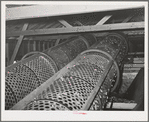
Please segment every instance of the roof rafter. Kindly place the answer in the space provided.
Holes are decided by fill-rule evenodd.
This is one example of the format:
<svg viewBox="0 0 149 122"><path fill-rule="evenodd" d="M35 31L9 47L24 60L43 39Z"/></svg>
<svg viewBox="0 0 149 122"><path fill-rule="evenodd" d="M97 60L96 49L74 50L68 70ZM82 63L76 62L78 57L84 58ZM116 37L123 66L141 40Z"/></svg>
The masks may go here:
<svg viewBox="0 0 149 122"><path fill-rule="evenodd" d="M72 27L69 23L64 20L57 20L66 27Z"/></svg>
<svg viewBox="0 0 149 122"><path fill-rule="evenodd" d="M96 25L103 25L106 21L110 19L112 15L106 15L108 16L104 16Z"/></svg>
<svg viewBox="0 0 149 122"><path fill-rule="evenodd" d="M12 36L28 35L45 35L50 34L48 35L53 34L65 34L85 32L100 32L105 31L120 30L124 30L128 29L126 30L133 29L140 29L144 28L144 22L133 22L129 23L125 23L109 24L101 25L91 26L87 26L75 27L59 28L41 29L31 30L21 31L11 32L7 32L7 37Z"/></svg>

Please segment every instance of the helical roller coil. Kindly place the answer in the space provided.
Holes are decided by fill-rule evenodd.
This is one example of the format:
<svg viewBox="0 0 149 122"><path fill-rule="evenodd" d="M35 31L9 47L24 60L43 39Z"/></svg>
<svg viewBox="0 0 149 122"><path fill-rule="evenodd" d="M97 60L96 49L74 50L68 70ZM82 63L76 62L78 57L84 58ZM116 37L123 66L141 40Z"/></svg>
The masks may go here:
<svg viewBox="0 0 149 122"><path fill-rule="evenodd" d="M115 90L118 84L119 80L119 68L121 65L121 63L128 51L128 47L127 40L121 35L117 33L110 33L101 41L96 43L89 49L83 52L79 55L76 58L43 84L34 91L27 96L17 104L10 109L15 110L70 110L103 110L109 96L108 95L110 92Z"/></svg>
<svg viewBox="0 0 149 122"><path fill-rule="evenodd" d="M39 53L22 60L6 68L6 74L5 81L6 85L5 90L5 109L7 110L9 109L19 101L43 83L52 76L59 70L62 68L71 61L80 53L85 50L89 47L96 42L95 36L94 38L93 35L88 34L87 36L83 35L81 36L77 36L69 38L66 42L60 44L60 45L51 48Z"/></svg>

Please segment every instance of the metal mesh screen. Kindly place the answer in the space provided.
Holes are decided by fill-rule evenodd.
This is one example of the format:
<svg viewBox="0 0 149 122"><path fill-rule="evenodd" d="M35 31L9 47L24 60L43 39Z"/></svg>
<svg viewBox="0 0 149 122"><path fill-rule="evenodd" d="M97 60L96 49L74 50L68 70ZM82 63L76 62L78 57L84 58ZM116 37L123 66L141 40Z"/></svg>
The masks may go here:
<svg viewBox="0 0 149 122"><path fill-rule="evenodd" d="M6 77L5 79L7 84L12 91L14 95L13 96L16 101L12 100L9 100L9 96L5 98L5 108L8 109L10 108L32 91L35 89L47 80L52 76L60 69L62 68L78 55L81 52L88 48L89 45L87 41L87 38L75 37L76 38L67 39L69 40L57 46L47 50L42 53L35 55L16 63L16 64L7 67L6 72ZM10 91L7 86L5 92L6 96L9 94ZM94 42L97 40L91 40ZM86 44L85 42L86 40Z"/></svg>
<svg viewBox="0 0 149 122"><path fill-rule="evenodd" d="M10 87L6 84L5 85L5 108L6 110L13 106L15 102L16 103L18 101L16 100L13 92Z"/></svg>
<svg viewBox="0 0 149 122"><path fill-rule="evenodd" d="M9 89L8 91L8 88L11 88L12 92L13 90L14 95L12 95L16 98L12 98L17 100L15 101L10 101L9 98L6 97L5 101L7 106L7 108L9 108L21 99L23 98L32 91L40 85L40 81L39 80L32 70L28 67L24 65L18 65L18 66L12 69L11 71L7 72L6 79L5 78L7 85L10 87L6 87L5 94L9 94L11 93ZM8 106L9 105L11 106Z"/></svg>
<svg viewBox="0 0 149 122"><path fill-rule="evenodd" d="M44 106L40 107L40 105L39 101L45 102L45 101L54 101L66 107L67 108L61 109L62 110L102 110L104 107L108 99L108 95L113 87L116 85L117 80L119 73L118 64L119 66L127 51L127 42L121 35L113 33L115 34L110 34L105 38L104 38L102 42L99 42L92 46L91 49L87 50L82 53L74 60L61 70L44 84L42 87L44 86L44 89L35 89L40 92L35 96L34 97L34 92L31 93L28 98L29 98L33 95L32 99L27 99L27 103L24 101L20 101L20 103L12 108L13 109L37 110L36 106L38 106L38 111L39 110L47 110L46 107ZM49 108L48 110L60 110L60 108L55 107L52 109L50 107L56 103L51 103L49 102ZM116 41L117 39L116 43L112 43ZM121 58L116 58L119 57ZM23 107L18 107L21 106Z"/></svg>
<svg viewBox="0 0 149 122"><path fill-rule="evenodd" d="M39 57L32 60L24 64L25 65L27 66L34 71L34 72L39 79L40 83L41 84L51 77L51 75L52 77L57 70L56 71L56 67L52 60L48 60L46 57L41 55L40 57L39 55Z"/></svg>
<svg viewBox="0 0 149 122"><path fill-rule="evenodd" d="M70 69L63 77L61 77L53 82L50 86L48 86L47 90L45 90L40 94L38 95L36 99L39 100L49 100L56 101L66 106L70 110L79 110L83 108L83 105L87 102L87 98L92 94L90 94L93 90L97 83L100 79L103 74L103 72L105 69L109 61L107 56L103 57L102 57L99 55L92 55L91 54L82 56L81 57L83 60L80 59L80 63L78 60L78 63ZM33 102L35 102L36 100L27 105L26 110L34 110ZM87 62L91 62L92 63L87 63ZM31 106L32 104L32 107L28 107ZM100 62L97 61L101 60L100 61ZM57 108L54 109L57 110ZM103 64L105 65L100 65ZM46 109L45 107L44 110Z"/></svg>
<svg viewBox="0 0 149 122"><path fill-rule="evenodd" d="M73 40L64 45L62 45L58 47L54 48L48 52L48 54L52 59L53 57L53 59L57 65L60 70L62 68L71 61L80 53L85 50L90 46L96 42L96 40L92 35L88 34L89 35L85 37L87 38L83 37L78 37L69 40ZM92 37L92 40L89 39Z"/></svg>

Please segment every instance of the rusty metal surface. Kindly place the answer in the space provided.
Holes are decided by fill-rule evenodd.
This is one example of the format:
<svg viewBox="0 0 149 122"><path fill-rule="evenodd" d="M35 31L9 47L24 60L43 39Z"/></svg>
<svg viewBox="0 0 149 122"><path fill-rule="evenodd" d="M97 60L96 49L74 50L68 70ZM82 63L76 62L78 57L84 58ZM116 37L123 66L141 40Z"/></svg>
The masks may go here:
<svg viewBox="0 0 149 122"><path fill-rule="evenodd" d="M40 91L34 98L31 98L31 94L30 96L31 100L27 100L29 101L25 107L26 108L20 108L18 109L33 110L37 110L34 103L35 102L38 107L38 110L46 110L45 106L40 106L39 100L42 100L42 102L49 101L54 101L67 107L64 107L66 108L60 110L98 110L104 109L104 105L105 105L108 99L108 95L111 91L111 89L116 86L118 81L117 79L119 74L119 70L118 69L121 64L121 62L126 54L127 54L127 41L121 35L117 34L113 33L115 34L110 34L100 42L99 42L92 46L92 48L82 53L74 60L69 64L68 65L67 69L64 73L65 68L63 68L59 74L57 74L47 81L51 83L43 88L45 89L40 89ZM59 110L55 105L54 109L48 109L49 110ZM49 103L48 106L49 108L55 103ZM24 104L24 101L22 101L18 104ZM16 106L11 109L14 109L17 105ZM39 89L35 89L38 91ZM54 80L52 79L57 78Z"/></svg>

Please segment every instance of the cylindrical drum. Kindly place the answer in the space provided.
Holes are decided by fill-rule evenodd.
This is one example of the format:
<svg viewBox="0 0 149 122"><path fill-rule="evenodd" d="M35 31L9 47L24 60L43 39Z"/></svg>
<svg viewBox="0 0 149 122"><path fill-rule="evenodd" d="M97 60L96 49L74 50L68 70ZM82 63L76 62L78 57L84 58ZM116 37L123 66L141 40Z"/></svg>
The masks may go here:
<svg viewBox="0 0 149 122"><path fill-rule="evenodd" d="M85 37L84 35L80 36L76 36L68 39L66 42L62 43L59 45L39 53L22 60L6 68L6 75L5 79L6 83L5 92L5 110L9 109L28 94L39 86L52 76L60 69L62 68L71 61L80 53L96 42L96 39L92 36L94 35L87 34L89 35ZM89 39L93 38L92 39L92 40Z"/></svg>
<svg viewBox="0 0 149 122"><path fill-rule="evenodd" d="M122 61L127 53L128 49L128 45L126 39L121 35L117 33L110 33L100 42L95 43L91 48L83 52L79 55L71 62L63 68L57 73L45 82L41 87L36 89L36 94L34 91L27 96L21 101L11 108L14 110L23 110L21 109L28 110L103 110L109 96L108 95L110 92L115 90L118 84L119 80L119 67Z"/></svg>

